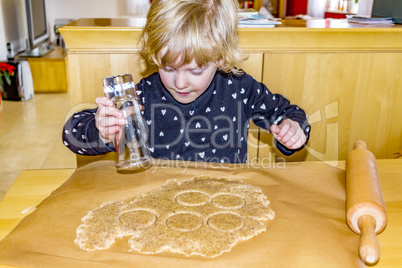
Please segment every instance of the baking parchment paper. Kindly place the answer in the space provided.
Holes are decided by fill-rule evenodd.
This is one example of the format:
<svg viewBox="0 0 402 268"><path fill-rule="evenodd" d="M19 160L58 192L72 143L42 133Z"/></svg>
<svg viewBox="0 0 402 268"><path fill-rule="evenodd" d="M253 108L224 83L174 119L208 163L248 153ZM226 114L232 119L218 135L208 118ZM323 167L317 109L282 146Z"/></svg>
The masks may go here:
<svg viewBox="0 0 402 268"><path fill-rule="evenodd" d="M228 165L174 161L165 161L142 172L131 174L121 174L117 172L113 161L99 161L79 168L64 184L38 205L37 210L25 217L13 231L0 242L0 263L22 267L197 267L365 267L358 257L357 247L359 237L348 228L345 219L345 171L320 162L273 163L269 165ZM249 240L241 242L234 246L231 251L215 258L187 257L179 254L169 253L146 255L129 251L128 238L119 239L107 250L88 252L80 249L74 242L77 227L82 223L81 219L91 210L108 201L120 201L129 202L143 193L149 192L162 185L169 179L185 180L200 175L238 179L261 188L270 201L270 206L276 213L275 219L266 223L267 231Z"/></svg>

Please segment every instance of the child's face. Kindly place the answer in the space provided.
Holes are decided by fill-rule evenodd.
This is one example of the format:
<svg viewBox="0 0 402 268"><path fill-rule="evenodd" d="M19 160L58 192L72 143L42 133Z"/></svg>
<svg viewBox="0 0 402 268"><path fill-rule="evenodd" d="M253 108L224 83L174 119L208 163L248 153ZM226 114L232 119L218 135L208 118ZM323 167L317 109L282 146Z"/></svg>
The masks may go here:
<svg viewBox="0 0 402 268"><path fill-rule="evenodd" d="M210 84L215 74L217 67L215 63L211 62L204 66L199 67L194 59L191 63L182 66L168 65L164 67L159 67L159 71L162 82L166 88L175 99L177 101L184 104L193 102L197 98L204 93Z"/></svg>

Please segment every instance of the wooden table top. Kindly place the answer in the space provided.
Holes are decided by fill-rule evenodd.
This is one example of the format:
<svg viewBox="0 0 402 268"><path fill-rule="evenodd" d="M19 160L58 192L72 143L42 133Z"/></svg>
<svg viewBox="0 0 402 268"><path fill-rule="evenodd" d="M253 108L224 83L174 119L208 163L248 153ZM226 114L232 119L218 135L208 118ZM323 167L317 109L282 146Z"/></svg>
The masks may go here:
<svg viewBox="0 0 402 268"><path fill-rule="evenodd" d="M50 170L27 170L22 172L6 195L0 202L0 240L4 238L25 216L32 212L41 201L48 196L71 176L75 170L73 169L54 169ZM389 159L385 160L377 160L378 169L388 216L388 223L384 232L378 235L378 239L381 247L381 257L379 262L375 267L395 267L402 264L402 255L401 257L402 248L402 159ZM344 169L344 161L339 161L338 167Z"/></svg>

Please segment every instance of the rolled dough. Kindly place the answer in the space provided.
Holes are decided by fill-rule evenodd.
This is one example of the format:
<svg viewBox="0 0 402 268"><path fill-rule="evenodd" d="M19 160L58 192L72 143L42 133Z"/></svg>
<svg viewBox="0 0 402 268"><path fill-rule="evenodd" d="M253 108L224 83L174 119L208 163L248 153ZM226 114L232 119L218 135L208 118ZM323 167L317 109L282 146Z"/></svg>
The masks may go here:
<svg viewBox="0 0 402 268"><path fill-rule="evenodd" d="M130 248L135 252L146 254L160 253L165 251L183 254L187 256L196 255L207 257L215 257L229 251L239 241L249 239L266 230L265 221L274 219L275 213L269 206L269 201L260 188L246 183L240 180L233 180L226 178L217 178L202 176L182 181L170 179L165 184L151 192L137 197L128 204L120 201L108 202L91 211L82 219L83 223L77 229L77 236L75 242L83 249L88 251L108 249L115 241L115 239L130 236L129 241Z"/></svg>

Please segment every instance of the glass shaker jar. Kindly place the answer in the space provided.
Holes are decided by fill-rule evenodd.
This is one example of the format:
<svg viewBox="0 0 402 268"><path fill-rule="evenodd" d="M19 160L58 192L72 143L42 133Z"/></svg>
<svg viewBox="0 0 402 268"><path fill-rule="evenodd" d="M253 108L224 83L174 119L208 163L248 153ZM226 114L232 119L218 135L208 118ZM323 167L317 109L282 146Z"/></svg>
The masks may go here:
<svg viewBox="0 0 402 268"><path fill-rule="evenodd" d="M136 92L132 74L122 74L103 78L103 87L105 96L113 101L115 107L122 112L126 123L121 126L115 137L114 144L116 155L116 169L121 172L140 171L150 167L152 160L148 144L148 137L146 125L142 116Z"/></svg>

